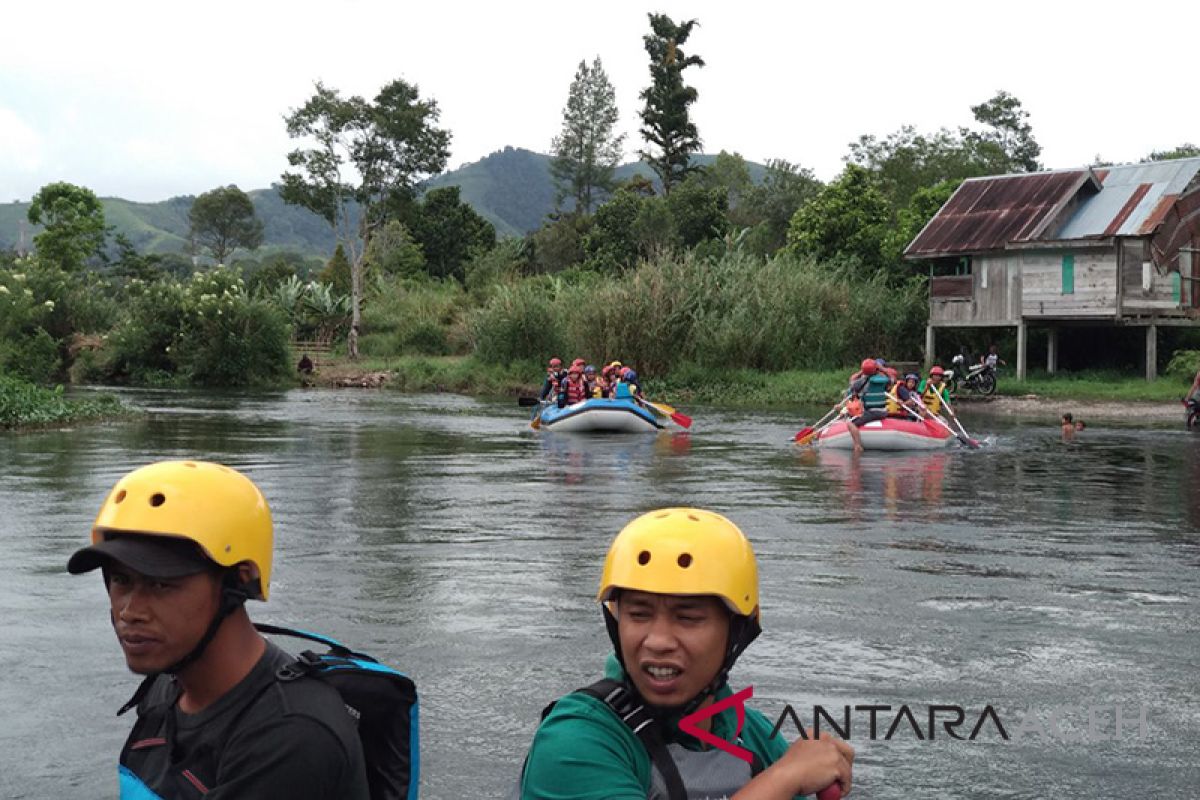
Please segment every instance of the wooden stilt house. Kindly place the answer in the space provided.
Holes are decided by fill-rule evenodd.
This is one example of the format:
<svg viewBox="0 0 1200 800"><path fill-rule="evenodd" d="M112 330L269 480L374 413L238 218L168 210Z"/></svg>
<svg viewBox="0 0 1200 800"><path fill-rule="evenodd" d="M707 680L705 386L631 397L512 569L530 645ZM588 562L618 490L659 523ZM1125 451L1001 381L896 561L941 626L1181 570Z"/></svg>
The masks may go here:
<svg viewBox="0 0 1200 800"><path fill-rule="evenodd" d="M1030 325L1048 329L1047 371L1057 370L1057 332L1067 326L1134 326L1146 329L1146 379L1155 378L1158 327L1165 325L1200 325L1200 157L1160 162L977 178L965 181L905 250L905 259L930 263L930 316L926 337L926 360L933 361L937 328L1015 327L1018 341L1017 378L1024 378L1027 369L1026 334Z"/></svg>

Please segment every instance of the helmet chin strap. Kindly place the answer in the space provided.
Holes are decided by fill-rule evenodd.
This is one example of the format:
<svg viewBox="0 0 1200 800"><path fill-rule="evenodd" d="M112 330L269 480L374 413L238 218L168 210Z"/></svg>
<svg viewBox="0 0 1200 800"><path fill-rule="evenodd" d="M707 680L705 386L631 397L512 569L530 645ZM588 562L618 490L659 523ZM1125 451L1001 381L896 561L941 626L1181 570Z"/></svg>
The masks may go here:
<svg viewBox="0 0 1200 800"><path fill-rule="evenodd" d="M754 618L737 614L731 614L729 624L727 651L722 666L712 681L693 698L682 705L670 706L657 705L646 702L647 706L656 717L663 718L688 715L697 710L709 695L714 695L727 680L732 667L741 654L761 633L760 623ZM620 643L618 622L605 603L602 607L606 626L617 659L627 677L627 684L634 693L641 696L632 680L630 669L625 663Z"/></svg>
<svg viewBox="0 0 1200 800"><path fill-rule="evenodd" d="M249 584L238 583L236 570L229 570L222 576L220 600L218 608L204 634L192 650L176 662L163 670L163 673L175 675L201 658L227 617L242 606L249 597Z"/></svg>

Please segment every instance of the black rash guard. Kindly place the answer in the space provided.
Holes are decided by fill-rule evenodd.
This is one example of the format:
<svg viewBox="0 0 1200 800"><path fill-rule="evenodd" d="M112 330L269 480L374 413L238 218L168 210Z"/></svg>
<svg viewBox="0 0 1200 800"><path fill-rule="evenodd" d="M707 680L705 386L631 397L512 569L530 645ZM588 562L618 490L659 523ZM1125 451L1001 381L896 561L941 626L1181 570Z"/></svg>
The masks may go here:
<svg viewBox="0 0 1200 800"><path fill-rule="evenodd" d="M296 659L268 641L265 653L249 674L230 691L197 714L185 714L176 707L181 690L173 677L160 675L138 707L138 719L120 755L121 796L165 800L206 797L210 800L234 798L288 798L292 800L327 798L368 800L369 794L361 746L354 721L337 691L314 677L282 682L275 677L278 670Z"/></svg>

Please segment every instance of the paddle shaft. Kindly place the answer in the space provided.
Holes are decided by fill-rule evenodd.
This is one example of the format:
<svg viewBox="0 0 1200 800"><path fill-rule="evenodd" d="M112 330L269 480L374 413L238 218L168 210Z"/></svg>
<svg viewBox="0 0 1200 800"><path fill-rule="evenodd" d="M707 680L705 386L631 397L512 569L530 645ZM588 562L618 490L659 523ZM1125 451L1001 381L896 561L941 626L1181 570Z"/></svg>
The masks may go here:
<svg viewBox="0 0 1200 800"><path fill-rule="evenodd" d="M806 439L810 440L819 433L826 427L833 422L837 415L845 406L849 398L845 398L836 405L814 425L800 431L795 435L794 440L798 443Z"/></svg>
<svg viewBox="0 0 1200 800"><path fill-rule="evenodd" d="M667 416L680 426L684 428L690 428L692 424L693 420L689 417L662 403L657 403L634 397L636 401L655 412Z"/></svg>
<svg viewBox="0 0 1200 800"><path fill-rule="evenodd" d="M956 431L937 415L928 410L915 392L912 393L913 403L927 414L923 419L931 419L937 422L943 428L954 436L962 443L970 447L975 447L970 438ZM904 402L900 400L897 394L890 391L886 395L894 400L901 408L912 408ZM919 413L917 417L922 417Z"/></svg>
<svg viewBox="0 0 1200 800"><path fill-rule="evenodd" d="M971 448L979 448L979 443L968 434L949 401L948 396L948 390L944 393L940 393L944 405L948 414L957 426L962 436L966 438L966 442Z"/></svg>

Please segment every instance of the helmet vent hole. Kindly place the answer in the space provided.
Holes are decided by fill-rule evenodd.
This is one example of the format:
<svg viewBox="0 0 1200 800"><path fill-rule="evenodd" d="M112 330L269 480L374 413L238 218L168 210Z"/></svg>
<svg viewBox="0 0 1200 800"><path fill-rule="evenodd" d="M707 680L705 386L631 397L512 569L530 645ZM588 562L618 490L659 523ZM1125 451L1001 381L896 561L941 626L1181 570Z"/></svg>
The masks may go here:
<svg viewBox="0 0 1200 800"><path fill-rule="evenodd" d="M190 468L197 468L196 464L192 462L185 462L184 466Z"/></svg>
<svg viewBox="0 0 1200 800"><path fill-rule="evenodd" d="M693 514L690 513L687 515L689 520L696 522L700 522L700 518Z"/></svg>
<svg viewBox="0 0 1200 800"><path fill-rule="evenodd" d="M158 507L165 503L166 497L161 493L155 493L150 497L149 502L152 507Z"/></svg>
<svg viewBox="0 0 1200 800"><path fill-rule="evenodd" d="M651 555L649 551L644 550L639 553L638 558L638 563L643 566L649 563L651 559Z"/></svg>
<svg viewBox="0 0 1200 800"><path fill-rule="evenodd" d="M127 493L126 490L122 490L117 493L114 499L114 503L121 503L125 498Z"/></svg>
<svg viewBox="0 0 1200 800"><path fill-rule="evenodd" d="M689 553L683 553L678 556L677 562L680 567L685 569L690 567L693 559Z"/></svg>
<svg viewBox="0 0 1200 800"><path fill-rule="evenodd" d="M664 512L657 513L656 518L660 519L668 517L670 515L669 512L664 511Z"/></svg>

